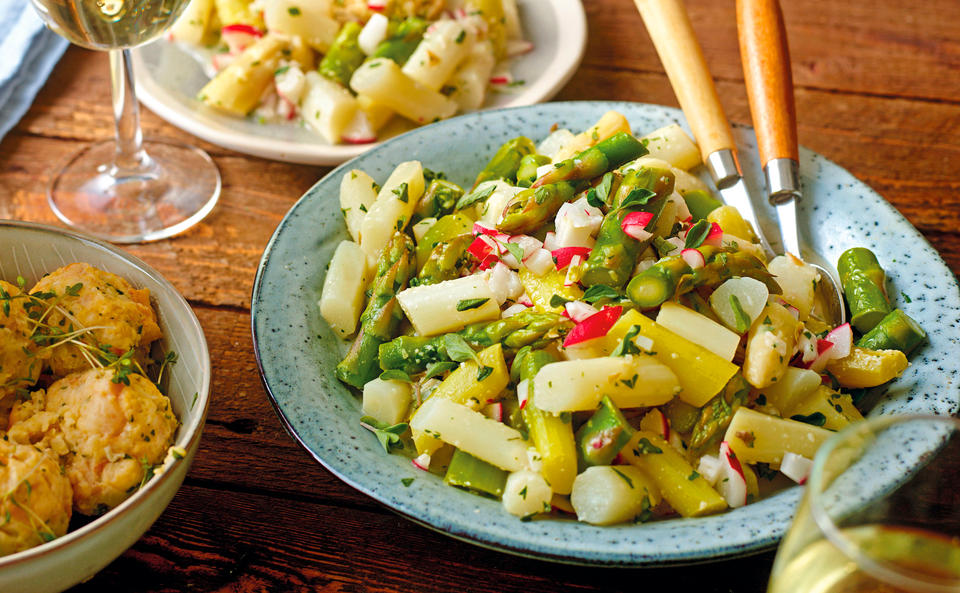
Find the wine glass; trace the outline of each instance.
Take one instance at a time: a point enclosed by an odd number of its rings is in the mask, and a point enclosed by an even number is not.
[[[189,0],[31,0],[34,6],[50,29],[74,43],[94,50],[109,50],[116,138],[86,147],[72,157],[66,166],[55,175],[48,189],[48,200],[55,214],[67,224],[101,238],[118,243],[132,243],[161,239],[181,232],[204,218],[215,207],[221,188],[220,174],[210,157],[198,148],[167,140],[143,140],[129,49],[154,39],[177,18]]]
[[[948,417],[902,415],[877,417],[851,425],[827,441],[817,453],[798,512],[778,552],[767,593],[943,593],[960,591],[960,420]]]

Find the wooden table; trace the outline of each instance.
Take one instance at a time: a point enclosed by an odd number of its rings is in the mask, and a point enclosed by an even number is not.
[[[258,375],[250,340],[250,292],[259,257],[276,224],[297,198],[329,169],[264,161],[200,142],[221,168],[224,184],[220,206],[201,224],[175,239],[127,248],[162,272],[192,304],[207,334],[214,365],[212,404],[199,454],[185,484],[163,516],[135,546],[76,591],[361,592],[447,592],[626,591],[661,585],[676,591],[723,592],[763,591],[773,553],[693,567],[632,570],[570,567],[506,555],[465,544],[402,519],[373,500],[352,490],[319,466],[285,433],[268,401]],[[833,160],[876,189],[925,235],[956,273],[960,268],[960,20],[956,0],[929,0],[908,6],[893,0],[791,0],[783,3],[792,50],[801,143]],[[112,135],[107,56],[71,47],[22,123],[0,143],[0,217],[57,223],[43,196],[49,173],[82,145]],[[677,105],[633,2],[626,0],[586,0],[590,40],[582,67],[556,98],[629,100]],[[733,1],[691,0],[687,3],[730,120],[750,123],[738,52]],[[146,133],[194,140],[147,111],[142,118]]]

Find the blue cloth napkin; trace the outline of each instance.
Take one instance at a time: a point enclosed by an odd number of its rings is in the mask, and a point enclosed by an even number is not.
[[[0,0],[0,140],[13,128],[29,108],[37,94],[68,45],[67,41],[45,28],[35,10],[27,0]]]

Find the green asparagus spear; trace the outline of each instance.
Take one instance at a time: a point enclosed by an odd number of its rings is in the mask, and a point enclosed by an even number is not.
[[[723,203],[717,199],[707,191],[699,190],[692,190],[682,196],[686,203],[694,222],[705,219],[709,213],[723,205]]]
[[[369,301],[360,318],[360,330],[349,352],[336,368],[336,376],[342,381],[357,388],[361,388],[366,383],[379,375],[378,352],[379,346],[392,338],[402,318],[402,312],[396,299],[396,294],[405,287],[413,270],[414,244],[406,234],[396,232],[380,256],[376,275],[371,285]]]
[[[454,213],[440,217],[426,232],[418,243],[416,249],[418,268],[422,269],[428,258],[433,252],[440,245],[472,230],[473,220],[461,213]]]
[[[881,321],[891,310],[885,289],[885,274],[875,256],[869,249],[859,247],[850,249],[841,254],[837,266],[846,299],[851,310],[851,323],[862,333],[867,333]]]
[[[577,194],[577,186],[570,182],[560,181],[560,182],[523,190],[510,199],[505,208],[500,222],[497,226],[501,231],[511,234],[522,234],[534,231],[550,219],[554,217],[562,204],[572,199]]]
[[[444,480],[447,484],[463,488],[478,494],[490,496],[498,499],[502,496],[508,475],[506,471],[473,456],[461,450],[457,449],[453,454],[445,475]]]
[[[591,179],[648,153],[646,147],[630,134],[625,132],[619,132],[569,159],[555,164],[554,168],[535,181],[531,187],[535,188],[563,181],[574,181]]]
[[[523,312],[508,318],[492,322],[481,322],[467,326],[458,333],[471,345],[482,348],[498,343],[502,344],[506,354],[516,352],[526,346],[540,348],[566,334],[572,326],[572,321],[562,316],[548,312],[543,313],[531,310]],[[379,362],[383,370],[398,369],[412,375],[424,371],[431,363],[451,360],[445,348],[443,335],[430,337],[401,336],[379,347]]]
[[[663,257],[651,267],[634,276],[627,285],[626,294],[640,309],[649,309],[658,306],[675,295],[682,295],[700,286],[714,286],[734,276],[747,276],[764,282],[772,294],[778,294],[782,291],[762,262],[746,252],[703,245],[697,248],[705,260],[705,266],[693,270],[679,254]]]
[[[366,57],[358,44],[358,37],[362,27],[358,22],[350,21],[343,25],[330,48],[321,61],[317,70],[323,75],[347,87],[354,72],[362,64]]]
[[[444,179],[433,179],[427,186],[415,209],[411,224],[425,218],[441,217],[453,212],[455,205],[464,192],[460,186]]]
[[[575,437],[577,445],[578,459],[578,471],[582,472],[587,467],[598,465],[609,465],[635,432],[620,411],[608,396],[604,396],[597,411],[591,417],[576,433]]]
[[[474,183],[474,188],[481,183],[492,180],[505,179],[511,184],[515,182],[522,158],[536,152],[536,148],[532,140],[523,136],[519,136],[504,143],[478,175]]]
[[[415,17],[409,17],[395,26],[393,31],[389,34],[387,38],[378,45],[370,59],[387,58],[391,59],[401,66],[405,64],[420,42],[429,23],[423,19]]]
[[[656,168],[644,168],[629,173],[622,181],[616,194],[615,203],[619,205],[635,190],[644,189],[654,191],[653,196],[645,203],[634,203],[623,208],[619,207],[607,213],[601,225],[596,242],[584,265],[581,280],[587,286],[602,284],[620,290],[629,279],[638,257],[653,239],[652,234],[649,239],[641,241],[626,234],[621,227],[624,217],[633,212],[641,211],[653,213],[654,217],[646,226],[646,230],[653,229],[665,202],[674,189],[674,175],[668,170]]]
[[[547,156],[538,154],[528,154],[521,159],[517,174],[517,186],[526,188],[531,186],[536,179],[536,175],[537,169],[541,166],[549,163],[551,159]]]
[[[916,322],[900,309],[895,309],[888,314],[872,329],[857,341],[857,346],[873,350],[888,350],[892,349],[899,350],[907,354],[926,338],[926,333]]]
[[[716,436],[721,435],[729,424],[732,417],[738,408],[746,402],[751,387],[738,372],[731,379],[725,387],[723,391],[715,396],[701,408],[700,413],[692,432],[690,444],[690,448],[694,450],[701,448],[708,443]]]
[[[471,263],[467,249],[474,239],[473,235],[467,233],[437,244],[427,257],[425,262],[417,277],[410,281],[411,286],[435,284],[448,280],[455,279],[463,275]]]

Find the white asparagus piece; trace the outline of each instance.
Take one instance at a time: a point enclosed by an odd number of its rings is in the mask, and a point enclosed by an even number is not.
[[[448,83],[454,90],[449,95],[459,106],[461,111],[471,111],[479,109],[484,103],[490,78],[496,62],[493,46],[489,41],[485,40],[474,44],[473,49],[470,54],[461,64],[451,78]]]
[[[741,337],[715,321],[693,310],[676,303],[668,301],[662,304],[655,322],[678,335],[692,342],[700,345],[728,361],[732,361],[740,342]]]
[[[401,69],[403,73],[426,88],[437,91],[446,83],[456,68],[470,53],[475,40],[475,35],[471,33],[460,23],[451,19],[434,21],[425,31],[423,39],[417,46],[413,53]]]
[[[353,334],[364,306],[364,292],[370,279],[367,270],[365,254],[357,244],[350,241],[343,241],[338,246],[330,262],[324,282],[319,305],[321,315],[342,338]]]
[[[578,520],[596,525],[610,525],[632,520],[646,510],[650,510],[660,502],[659,490],[651,479],[639,468],[628,465],[613,466],[593,466],[578,475],[574,481],[570,501],[576,512]]]
[[[674,123],[651,132],[640,138],[640,142],[645,142],[649,152],[648,156],[668,162],[673,166],[686,171],[700,164],[701,160],[698,147],[694,142],[684,131],[679,124]]]
[[[779,466],[784,453],[789,452],[809,458],[813,458],[818,448],[833,432],[810,424],[768,415],[741,406],[734,415],[724,437],[741,462],[752,464],[760,462],[768,463],[775,467]]]
[[[412,419],[410,425],[413,430],[421,431],[502,469],[513,472],[519,471],[526,468],[528,463],[527,445],[518,431],[465,406],[442,398],[432,397],[422,404]]]
[[[378,421],[391,425],[399,424],[406,418],[409,406],[412,399],[410,382],[398,380],[382,380],[377,378],[368,382],[363,386],[362,405],[363,414],[372,417]]]
[[[383,185],[373,205],[369,207],[360,227],[360,244],[368,258],[375,259],[396,231],[404,229],[411,218],[417,202],[424,192],[423,168],[419,161],[408,161],[398,165]]]
[[[342,25],[333,18],[330,0],[266,0],[262,5],[265,24],[269,31],[292,37],[300,37],[309,46],[320,53],[327,53]]]
[[[552,508],[550,503],[553,493],[550,486],[541,474],[528,469],[524,469],[510,474],[507,479],[501,499],[504,508],[511,514],[521,517],[528,517],[540,513],[549,512]]]
[[[265,90],[273,81],[281,50],[289,45],[286,41],[277,36],[268,34],[246,49],[228,66],[208,82],[198,93],[198,98],[207,105],[235,115],[245,116],[257,106]]]
[[[210,23],[214,4],[213,0],[192,0],[186,7],[181,15],[170,29],[170,39],[192,45],[201,45]]]
[[[456,331],[472,323],[495,320],[500,317],[500,311],[496,297],[482,275],[473,275],[433,284],[406,288],[397,294],[398,302],[417,332],[423,336],[427,336]],[[458,312],[458,306],[464,310]],[[474,304],[483,301],[478,305]]]
[[[350,81],[350,86],[356,93],[368,96],[373,102],[381,104],[420,124],[428,123],[454,115],[458,107],[456,102],[434,90],[424,87],[403,73],[398,65],[388,58],[378,58],[367,61],[357,69]]]
[[[357,101],[349,91],[337,83],[324,77],[314,70],[306,73],[307,90],[301,106],[301,115],[308,125],[318,132],[331,144],[336,144],[340,142],[343,132],[352,120],[357,109]]]
[[[376,199],[377,195],[377,187],[375,181],[362,170],[355,169],[345,174],[341,182],[339,196],[341,209],[343,213],[348,231],[355,242],[359,242],[360,233],[363,220]]]

